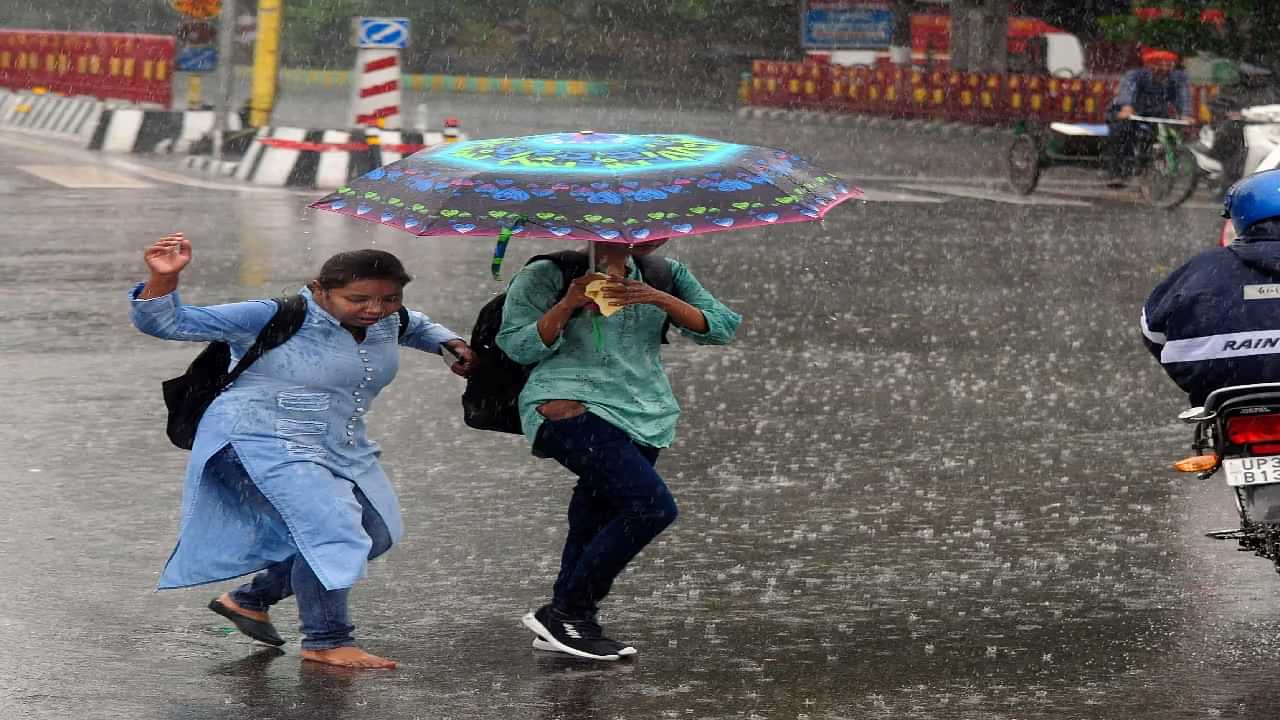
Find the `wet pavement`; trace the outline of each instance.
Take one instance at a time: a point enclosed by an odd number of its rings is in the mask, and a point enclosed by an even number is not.
[[[184,453],[166,444],[159,381],[182,370],[198,348],[144,337],[129,325],[124,291],[145,274],[140,252],[151,239],[180,228],[196,246],[183,297],[201,305],[294,290],[334,251],[371,245],[397,253],[416,277],[406,301],[465,334],[479,306],[501,287],[487,278],[490,240],[421,239],[305,209],[306,194],[225,192],[148,180],[149,188],[67,189],[22,166],[87,161],[12,142],[0,144],[0,328],[0,461],[0,646],[0,718],[187,720],[222,718],[749,718],[757,720],[1270,717],[1280,692],[1269,676],[1280,653],[1280,580],[1267,563],[1200,536],[1235,519],[1224,483],[1176,477],[1166,466],[1186,451],[1187,431],[1172,419],[1184,403],[1140,344],[1136,315],[1149,288],[1191,253],[1212,243],[1221,220],[1204,207],[1162,212],[1116,202],[1092,206],[1015,206],[985,201],[848,203],[818,223],[684,240],[667,247],[746,319],[735,346],[708,349],[677,341],[665,356],[684,411],[678,443],[660,461],[683,515],[618,581],[603,618],[611,633],[639,647],[635,662],[594,665],[533,652],[518,617],[544,600],[556,569],[570,479],[554,463],[532,459],[521,439],[465,429],[457,400],[463,385],[433,356],[405,354],[399,379],[380,399],[369,422],[403,501],[408,536],[352,594],[360,642],[403,663],[395,672],[343,672],[299,662],[293,604],[274,614],[290,642],[282,653],[251,644],[202,606],[226,586],[151,592],[175,535]],[[691,131],[807,151],[832,169],[927,177],[967,163],[974,178],[993,174],[995,148],[951,139],[931,147],[969,155],[932,165],[928,136],[748,122],[702,109],[687,113]],[[588,106],[620,130],[683,120]],[[545,105],[510,100],[493,132],[510,132],[522,115],[544,118]],[[554,245],[513,243],[509,267]]]

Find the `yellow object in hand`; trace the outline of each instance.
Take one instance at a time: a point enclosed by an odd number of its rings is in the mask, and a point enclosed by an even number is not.
[[[584,293],[594,301],[599,308],[601,315],[607,317],[622,309],[624,306],[613,303],[609,298],[604,297],[603,290],[606,286],[614,281],[608,277],[593,281],[586,286]]]

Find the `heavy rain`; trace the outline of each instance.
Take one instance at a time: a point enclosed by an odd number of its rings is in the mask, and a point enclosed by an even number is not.
[[[1280,657],[1280,581],[1274,561],[1207,532],[1243,528],[1229,469],[1204,477],[1170,468],[1195,450],[1187,396],[1144,345],[1144,301],[1170,273],[1235,232],[1221,214],[1227,187],[1280,166],[1278,8],[1269,2],[1190,0],[560,0],[72,0],[0,6],[0,368],[6,385],[0,410],[0,720],[211,720],[215,718],[896,719],[1028,720],[1274,717],[1280,689],[1268,676]],[[809,176],[766,193],[714,233],[657,211],[643,228],[725,308],[684,296],[712,336],[742,316],[731,343],[700,344],[675,328],[657,363],[617,355],[640,310],[573,320],[616,378],[628,360],[669,377],[680,419],[656,466],[680,514],[627,565],[599,606],[604,632],[637,652],[595,661],[553,647],[522,618],[545,604],[559,609],[567,507],[578,479],[555,459],[535,457],[525,436],[468,428],[460,399],[469,383],[438,358],[439,341],[402,339],[398,373],[368,412],[368,457],[318,461],[271,419],[238,379],[208,410],[192,452],[169,442],[161,382],[180,374],[213,336],[170,342],[138,331],[167,288],[143,251],[174,232],[191,242],[180,301],[208,307],[299,293],[335,253],[375,249],[395,254],[411,277],[402,302],[471,345],[478,314],[535,255],[587,248],[586,232],[608,258],[611,217],[506,224],[510,243],[494,281],[496,235],[452,210],[421,210],[426,237],[377,188],[389,171],[429,177],[430,160],[496,139],[544,136],[543,143],[630,143],[642,136],[691,136],[784,151],[737,174],[743,188]],[[318,565],[305,544],[377,503],[378,484],[344,474],[347,462],[385,469],[405,533],[349,591],[353,646],[399,663],[395,670],[342,667],[288,598],[269,609],[283,646],[260,643],[208,606],[268,564],[252,549],[290,547],[298,564]],[[339,484],[341,496],[305,528],[275,492],[323,498],[327,486],[268,484],[254,442]],[[1141,106],[1139,69],[1170,80],[1167,107],[1117,116],[1125,86]],[[243,483],[187,464],[208,461],[214,424],[245,461]],[[344,321],[328,290],[315,286],[302,337],[321,316],[363,346],[366,330]],[[652,387],[636,387],[585,406],[653,409]],[[285,344],[254,362],[310,377],[302,365]],[[671,197],[692,196],[705,168],[691,166]],[[624,173],[595,188],[638,196]],[[343,198],[377,205],[360,218],[343,216]],[[230,343],[240,357],[268,316]],[[189,504],[197,485],[224,504]],[[346,427],[365,433],[359,398]],[[298,378],[286,390],[329,393]],[[1249,526],[1275,541],[1275,525]]]

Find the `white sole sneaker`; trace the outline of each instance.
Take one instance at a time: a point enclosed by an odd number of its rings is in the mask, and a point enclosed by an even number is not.
[[[630,646],[624,647],[618,654],[598,655],[575,649],[557,641],[535,616],[535,612],[530,611],[522,619],[522,624],[536,635],[534,647],[585,659],[605,661],[616,661],[625,656],[636,655],[636,650]],[[546,646],[541,648],[536,644],[540,641]]]
[[[536,635],[532,642],[532,647],[534,650],[553,653],[565,654],[554,645]],[[634,647],[628,646],[618,652],[619,657],[628,657],[636,655],[638,651]]]

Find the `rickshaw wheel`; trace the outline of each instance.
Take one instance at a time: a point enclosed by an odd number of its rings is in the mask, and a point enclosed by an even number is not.
[[[1140,191],[1145,201],[1152,206],[1167,209],[1175,208],[1186,200],[1194,193],[1198,180],[1198,171],[1195,157],[1188,149],[1180,146],[1174,149],[1171,156],[1165,153],[1159,144],[1154,149],[1153,156],[1142,174],[1139,184]]]
[[[1028,195],[1035,191],[1040,176],[1041,168],[1040,146],[1037,138],[1031,134],[1024,134],[1016,137],[1010,145],[1007,154],[1008,177],[1010,185],[1015,192],[1022,195]]]

